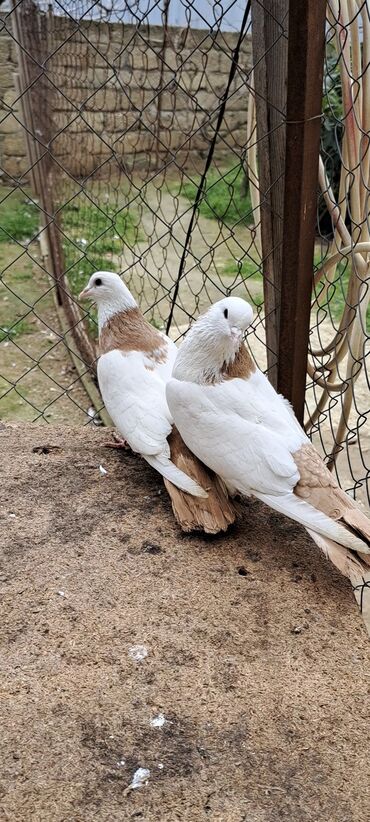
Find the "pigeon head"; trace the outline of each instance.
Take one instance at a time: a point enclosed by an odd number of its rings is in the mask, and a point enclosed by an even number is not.
[[[137,308],[137,303],[129,290],[118,275],[116,273],[104,271],[98,271],[93,274],[83,291],[79,294],[79,299],[90,299],[97,304],[98,311],[99,325],[100,327],[115,314],[124,311]]]
[[[190,379],[197,382],[212,381],[218,378],[223,368],[233,362],[242,345],[244,333],[253,320],[253,312],[251,306],[245,300],[235,297],[229,297],[221,300],[212,305],[193,325],[181,346],[174,367],[173,376],[178,379]]]
[[[230,341],[232,347],[236,346],[236,351],[239,347],[246,330],[253,320],[253,312],[249,303],[242,299],[237,297],[229,297],[216,302],[207,312],[204,316],[204,320],[208,323],[210,329],[220,341]]]

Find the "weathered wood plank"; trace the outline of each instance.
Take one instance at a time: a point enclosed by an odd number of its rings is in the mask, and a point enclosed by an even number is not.
[[[289,15],[289,32],[285,177],[282,261],[282,286],[281,297],[277,387],[292,403],[298,419],[303,422],[310,319],[317,195],[318,166],[319,154],[325,36],[326,0],[316,0],[315,4],[307,0],[290,0]]]
[[[261,206],[261,231],[264,277],[264,296],[266,319],[266,335],[268,376],[273,385],[277,386],[281,287],[284,189],[286,97],[288,47],[287,30],[289,0],[252,0],[252,36],[257,125],[259,175]]]

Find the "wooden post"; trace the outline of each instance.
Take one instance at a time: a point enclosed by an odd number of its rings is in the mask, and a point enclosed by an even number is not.
[[[252,16],[252,38],[257,128],[259,175],[261,210],[261,233],[264,277],[264,300],[266,320],[266,337],[268,376],[271,383],[277,388],[282,263],[283,217],[284,193],[286,94],[288,49],[288,34],[287,29],[289,5],[289,0],[252,0],[251,6]]]
[[[324,60],[326,1],[322,0],[252,0],[252,36],[257,125],[264,291],[268,376],[272,384],[291,401],[299,420],[303,421],[313,266],[323,68]]]
[[[278,390],[291,401],[298,419],[303,422],[310,320],[317,197],[323,73],[325,41],[326,0],[289,0],[289,28],[285,173],[283,244],[282,251],[282,281],[278,360]]]

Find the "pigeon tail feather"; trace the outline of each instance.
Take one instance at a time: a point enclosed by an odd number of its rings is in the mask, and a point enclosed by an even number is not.
[[[324,554],[342,574],[350,580],[355,597],[361,611],[366,629],[370,638],[370,568],[366,565],[356,556],[352,552],[330,539],[324,537],[307,528],[309,534]]]
[[[187,532],[196,531],[203,531],[210,534],[215,534],[226,531],[236,518],[236,511],[235,506],[228,496],[226,488],[221,480],[192,454],[185,444],[176,427],[174,425],[172,431],[168,438],[172,462],[187,475],[208,491],[207,498],[194,497],[184,493],[177,487],[165,479],[166,488],[170,496],[173,510],[176,519],[183,531]]]
[[[253,495],[275,510],[291,518],[311,530],[338,543],[348,549],[365,554],[370,554],[370,547],[364,542],[345,527],[293,494],[292,493],[277,496],[253,491]]]
[[[149,455],[142,455],[147,462],[167,480],[173,483],[178,488],[194,497],[207,498],[209,494],[198,483],[177,467],[169,458],[164,455],[157,455],[153,456]]]

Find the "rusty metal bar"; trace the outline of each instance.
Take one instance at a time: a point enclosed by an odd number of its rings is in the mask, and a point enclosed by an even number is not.
[[[311,295],[313,283],[313,266],[321,115],[325,38],[325,20],[326,0],[289,0],[289,26],[285,178],[282,261],[282,282],[279,338],[278,377],[277,386],[279,391],[290,400],[299,420],[303,422],[310,320]]]

